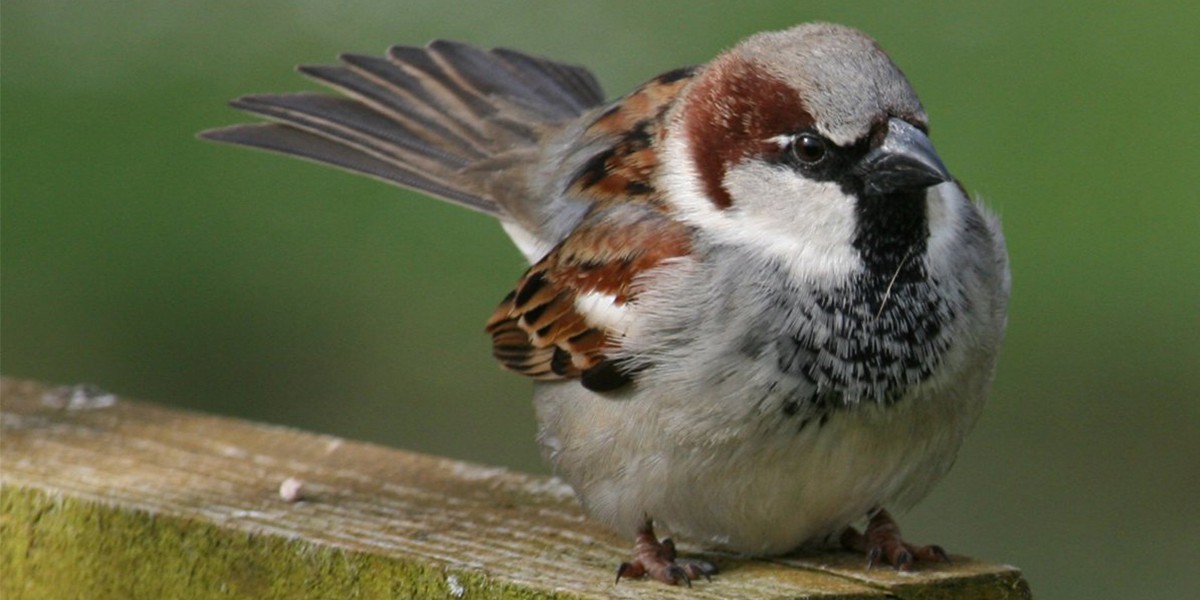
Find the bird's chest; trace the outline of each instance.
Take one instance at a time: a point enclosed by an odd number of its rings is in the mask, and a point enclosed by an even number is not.
[[[755,362],[758,370],[780,382],[776,390],[785,403],[810,404],[819,408],[853,407],[863,403],[890,404],[897,401],[940,369],[951,339],[948,334],[957,317],[953,300],[923,277],[901,281],[864,275],[844,285],[827,289],[789,285],[763,286],[756,323],[746,329],[738,350]]]
[[[803,420],[865,405],[889,405],[901,401],[930,379],[944,375],[962,309],[961,294],[955,285],[930,280],[920,269],[881,275],[864,273],[827,287],[805,283],[771,262],[745,269],[745,261],[711,265],[670,292],[676,307],[680,298],[702,295],[715,299],[689,312],[674,309],[654,311],[651,341],[642,346],[651,357],[646,377],[685,397],[704,397],[740,414],[724,414],[733,420],[782,415]]]

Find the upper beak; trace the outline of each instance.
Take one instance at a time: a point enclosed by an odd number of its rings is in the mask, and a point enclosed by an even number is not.
[[[858,168],[865,185],[867,195],[880,195],[900,191],[916,191],[953,179],[941,161],[927,136],[914,126],[900,119],[890,118],[887,133],[882,143],[863,158]]]

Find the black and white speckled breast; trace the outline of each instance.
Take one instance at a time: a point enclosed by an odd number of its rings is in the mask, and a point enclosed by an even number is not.
[[[903,279],[875,282],[870,274],[861,275],[843,286],[827,290],[800,290],[780,278],[781,286],[764,290],[766,300],[776,307],[762,315],[762,324],[748,332],[741,349],[759,361],[769,361],[781,376],[782,410],[796,412],[806,404],[821,409],[848,407],[867,402],[889,404],[901,399],[909,389],[928,379],[938,367],[950,341],[944,330],[956,317],[954,303],[921,273]]]

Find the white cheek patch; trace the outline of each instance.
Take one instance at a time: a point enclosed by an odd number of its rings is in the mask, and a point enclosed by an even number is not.
[[[738,220],[738,229],[766,252],[785,261],[795,275],[802,280],[827,282],[846,278],[862,268],[861,258],[852,245],[856,229],[855,201],[835,183],[813,181],[802,177],[790,169],[759,162],[746,162],[727,172],[725,183],[738,209],[730,216]]]
[[[754,161],[745,162],[729,170],[723,183],[733,200],[733,206],[724,210],[716,208],[704,192],[683,136],[668,136],[663,163],[666,167],[663,177],[668,200],[679,212],[681,219],[698,227],[722,243],[753,247],[781,261],[798,278],[805,281],[843,279],[862,268],[861,259],[852,245],[856,222],[854,200],[844,194],[836,184],[805,179],[789,169]]]
[[[625,304],[619,303],[614,295],[598,292],[589,292],[576,296],[574,303],[575,310],[586,319],[588,323],[605,328],[619,336],[627,335],[630,325],[630,315],[629,310]]]

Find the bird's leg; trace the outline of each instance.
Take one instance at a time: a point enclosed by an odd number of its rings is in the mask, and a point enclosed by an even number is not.
[[[632,561],[621,563],[617,572],[617,583],[623,578],[638,578],[647,576],[670,585],[685,584],[690,587],[692,580],[702,576],[707,579],[718,571],[715,565],[706,561],[677,559],[674,543],[669,537],[659,542],[654,532],[651,520],[648,516],[636,534]]]
[[[888,512],[881,508],[872,515],[864,532],[860,533],[852,527],[848,527],[841,535],[841,544],[846,549],[865,553],[868,559],[867,570],[871,568],[881,559],[892,565],[898,570],[910,570],[915,560],[949,562],[950,558],[942,548],[936,545],[918,546],[906,542],[902,539],[899,527]]]

